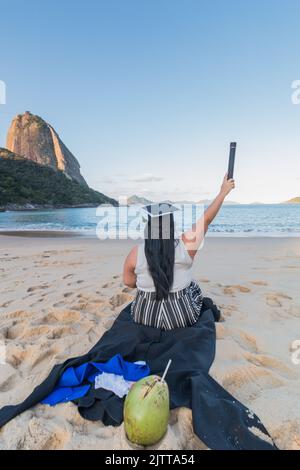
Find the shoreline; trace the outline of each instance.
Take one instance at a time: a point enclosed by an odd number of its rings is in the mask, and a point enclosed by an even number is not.
[[[32,212],[45,211],[49,210],[50,211],[54,210],[69,209],[96,208],[100,205],[104,205],[106,204],[86,203],[87,204],[65,205],[32,205],[34,204],[22,205],[15,204],[4,206],[0,206],[0,213],[13,212]]]
[[[64,231],[55,231],[47,230],[49,231],[33,230],[4,230],[0,232],[0,236],[16,237],[35,238],[77,238],[84,237],[89,238],[80,232]]]
[[[74,238],[97,239],[101,241],[106,241],[98,238],[95,232],[82,231],[58,230],[12,230],[0,230],[0,236],[32,238]],[[300,238],[300,233],[262,232],[252,232],[251,234],[248,232],[243,233],[239,232],[208,232],[205,238],[224,239],[222,238],[245,239],[295,239]],[[107,240],[118,242],[127,241],[139,241],[140,239],[135,240],[128,238],[109,238],[108,236]]]
[[[23,204],[16,204],[12,203],[5,205],[0,205],[0,212],[4,213],[7,212],[34,212],[48,210],[54,210],[84,208],[94,208],[100,205],[106,205],[106,203],[99,204],[93,203],[89,203],[69,205],[59,205],[45,204],[43,205],[27,203]],[[300,206],[300,202],[296,202],[282,201],[284,202],[262,203],[238,203],[240,202],[232,203],[224,203],[225,206],[265,206],[276,205],[292,206],[290,205]],[[134,206],[140,204],[129,204],[128,207]],[[200,203],[192,202],[190,204],[198,204]],[[178,204],[175,201],[174,204]],[[118,207],[117,205],[112,207]]]

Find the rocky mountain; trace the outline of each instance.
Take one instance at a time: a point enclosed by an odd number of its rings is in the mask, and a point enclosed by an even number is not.
[[[146,198],[135,195],[132,196],[127,199],[128,206],[129,205],[139,205],[139,204],[143,205],[147,205],[152,203],[152,201],[151,201]]]
[[[81,174],[79,162],[62,141],[52,126],[38,116],[27,111],[23,114],[20,114],[15,117],[12,122],[8,133],[6,146],[8,150],[31,161],[51,168],[56,171],[60,170],[64,173],[66,177],[79,183],[88,186]]]
[[[6,149],[0,148],[0,210],[17,210],[47,208],[68,207],[93,207],[102,204],[118,205],[117,201],[108,197],[101,193],[90,188],[85,184],[79,184],[79,182],[66,176],[64,172],[58,171],[52,167],[37,163],[14,153]]]

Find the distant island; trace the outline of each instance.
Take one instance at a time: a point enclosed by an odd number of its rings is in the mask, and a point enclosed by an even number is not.
[[[177,205],[192,204],[197,204],[207,206],[212,202],[212,199],[202,199],[204,200],[195,201],[179,200],[178,201],[164,200],[159,202],[163,202]],[[152,201],[146,198],[137,196],[136,194],[132,196],[127,199],[128,205],[146,205],[155,203],[155,201]],[[266,203],[261,202],[257,201],[250,203],[241,203],[234,201],[229,200],[225,200],[223,205],[265,205]],[[300,197],[296,197],[286,201],[273,204],[291,204],[300,203]]]
[[[213,201],[211,200],[206,199],[204,200],[195,201],[179,200],[178,201],[164,200],[160,201],[160,202],[168,204],[186,205],[191,204],[208,205]],[[135,195],[131,196],[127,200],[128,205],[147,205],[152,204],[155,202],[146,198]],[[241,203],[231,201],[227,200],[229,201],[224,201],[224,204],[229,205],[238,205]]]
[[[300,197],[297,197],[293,198],[287,201],[284,202],[287,204],[289,204],[300,203]]]
[[[135,195],[131,196],[132,197],[127,198],[127,204],[130,205],[147,205],[152,204],[153,201],[150,200],[146,198]]]
[[[117,201],[89,187],[80,172],[80,166],[78,161],[61,140],[56,132],[48,123],[38,116],[34,115],[27,111],[19,115],[13,120],[7,135],[7,148],[0,148],[0,210],[28,210],[46,208],[79,207],[93,207],[104,204],[118,205]]]
[[[214,200],[205,199],[203,200],[197,201],[196,204],[200,204],[207,205],[212,204],[210,203]],[[226,200],[223,202],[223,206],[224,204],[227,205],[240,205],[240,203],[239,202],[229,201],[231,200]]]

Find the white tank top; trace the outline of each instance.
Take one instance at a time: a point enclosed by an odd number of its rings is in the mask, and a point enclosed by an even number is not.
[[[175,247],[174,280],[170,292],[175,292],[185,288],[192,282],[192,269],[193,261],[185,247],[182,239],[179,239],[178,243]],[[135,273],[137,277],[136,285],[138,289],[148,292],[155,292],[154,282],[148,269],[148,265],[144,250],[144,243],[138,246],[137,260],[135,269]]]

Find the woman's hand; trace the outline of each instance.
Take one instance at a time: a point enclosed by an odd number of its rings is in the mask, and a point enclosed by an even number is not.
[[[226,173],[219,193],[209,206],[205,209],[203,216],[197,220],[196,224],[189,230],[183,234],[182,238],[185,245],[191,257],[193,258],[197,252],[207,231],[209,226],[216,216],[220,209],[223,203],[225,198],[230,191],[235,187],[235,183],[233,179],[227,180],[227,173]]]
[[[235,183],[234,179],[227,179],[228,176],[227,172],[224,177],[220,192],[225,198],[231,191],[231,190],[235,188]]]

